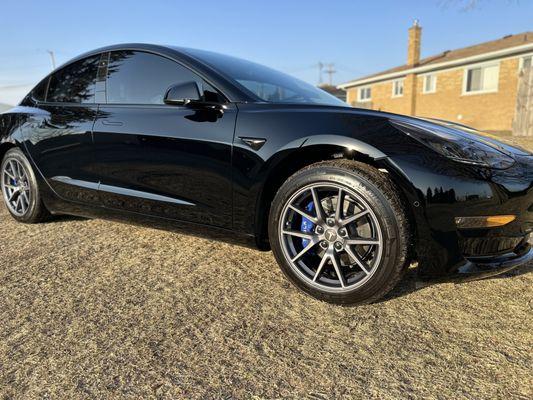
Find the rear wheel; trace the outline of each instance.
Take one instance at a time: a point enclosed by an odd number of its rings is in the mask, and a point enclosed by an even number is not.
[[[13,217],[20,222],[29,223],[36,223],[44,221],[50,215],[42,202],[34,172],[26,156],[17,148],[12,148],[5,154],[0,168],[1,180],[1,189],[4,202],[8,210]]]
[[[408,225],[403,207],[395,188],[388,178],[374,168],[365,164],[346,160],[337,160],[314,164],[298,172],[288,179],[278,192],[272,205],[270,218],[269,235],[274,254],[283,271],[289,279],[305,292],[319,299],[335,303],[348,304],[368,303],[379,299],[392,289],[400,279],[407,264],[406,256],[409,238]]]

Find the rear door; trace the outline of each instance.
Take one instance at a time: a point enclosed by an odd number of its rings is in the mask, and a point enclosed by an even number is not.
[[[174,61],[159,55],[140,51],[116,51],[110,53],[106,75],[106,104],[101,104],[94,128],[94,137],[96,164],[101,183],[99,188],[102,202],[106,207],[167,218],[230,228],[232,223],[231,151],[237,110],[234,106],[226,103],[223,113],[181,106],[165,105],[163,99],[168,88],[173,85],[195,80],[206,96],[221,98],[215,89],[189,69]]]
[[[97,106],[95,102],[95,80],[100,56],[92,56],[73,63],[59,70],[41,84],[38,89],[42,95],[32,119],[22,128],[27,149],[42,175],[59,196],[67,200],[93,204],[100,203],[97,192],[98,177],[94,169],[94,162],[92,136],[92,129],[97,113]]]

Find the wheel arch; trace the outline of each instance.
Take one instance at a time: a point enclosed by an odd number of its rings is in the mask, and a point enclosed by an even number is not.
[[[362,162],[379,169],[379,160],[386,158],[386,155],[376,148],[365,143],[348,137],[333,135],[318,135],[303,139],[300,146],[289,152],[285,152],[283,157],[279,159],[270,167],[257,201],[256,208],[256,221],[255,221],[257,244],[260,249],[266,250],[270,248],[268,237],[268,220],[271,203],[280,187],[289,177],[302,168],[317,162],[335,159],[347,159]]]
[[[16,145],[16,144],[10,141],[6,141],[4,142],[0,142],[0,161],[4,158],[5,154],[12,148],[18,147]]]
[[[420,233],[419,229],[426,226],[425,216],[422,205],[423,199],[415,188],[407,175],[381,151],[363,142],[333,135],[323,135],[307,139],[297,148],[288,153],[270,168],[257,201],[255,217],[255,231],[257,247],[263,250],[270,250],[268,235],[268,221],[271,203],[280,187],[288,178],[299,170],[314,163],[333,159],[345,159],[358,161],[388,173],[389,178],[398,189],[407,214],[407,221],[409,222],[412,242],[409,251],[409,258],[412,260],[417,258],[417,251]]]
[[[15,111],[9,111],[0,115],[0,161],[1,161],[9,149],[17,147],[24,151],[21,141],[22,137],[20,130],[22,119],[20,114]]]

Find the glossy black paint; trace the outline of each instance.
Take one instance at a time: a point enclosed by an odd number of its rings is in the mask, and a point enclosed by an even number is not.
[[[412,254],[429,273],[473,271],[468,265],[491,265],[490,260],[503,260],[506,266],[531,254],[527,238],[533,228],[533,156],[516,151],[516,165],[506,170],[496,170],[458,163],[438,154],[407,135],[392,124],[391,120],[410,118],[390,114],[342,107],[313,105],[273,104],[258,101],[212,68],[180,49],[160,46],[133,44],[103,48],[80,56],[76,60],[120,50],[146,52],[166,57],[189,69],[202,80],[219,90],[220,98],[216,107],[198,105],[138,105],[106,104],[105,89],[99,70],[94,104],[58,105],[36,100],[30,93],[19,106],[0,116],[0,156],[11,146],[19,146],[28,156],[36,169],[46,205],[52,212],[114,219],[185,232],[268,249],[266,225],[271,200],[284,180],[300,168],[320,160],[343,157],[365,162],[387,173],[402,193],[415,233]],[[519,219],[501,228],[458,230],[453,222],[456,216],[516,214]],[[262,146],[253,147],[247,139],[259,139]]]
[[[202,121],[197,115],[203,111],[173,106],[101,106],[94,127],[94,149],[96,160],[96,170],[101,179],[101,184],[121,188],[125,188],[168,197],[168,201],[152,200],[109,191],[101,190],[100,195],[103,205],[107,207],[227,228],[232,228],[232,203],[231,156],[233,136],[237,111],[234,105],[227,105],[222,116],[211,121]]]
[[[95,166],[92,132],[93,125],[97,114],[97,105],[62,105],[42,104],[36,112],[28,115],[22,114],[30,120],[21,125],[21,134],[24,139],[25,148],[32,158],[42,175],[48,178],[48,183],[57,195],[64,199],[98,205],[99,200],[94,188],[90,184],[97,184],[99,180]],[[73,187],[65,178],[76,178],[79,182],[86,182],[86,185]]]

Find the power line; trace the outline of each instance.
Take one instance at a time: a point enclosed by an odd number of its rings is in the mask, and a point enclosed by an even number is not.
[[[354,67],[343,65],[345,64],[336,64],[336,66],[337,70],[346,72],[352,74],[362,76],[369,73],[368,71],[363,71],[356,69],[352,68]]]
[[[335,69],[335,65],[334,63],[330,63],[318,62],[317,66],[318,68],[318,85],[322,85],[323,83],[323,73],[326,73],[328,76],[328,83],[331,87],[333,80],[333,75],[337,72]]]
[[[317,68],[316,67],[316,64],[312,64],[312,65],[303,66],[296,68],[281,68],[280,66],[279,70],[284,71],[291,74],[313,69]]]

